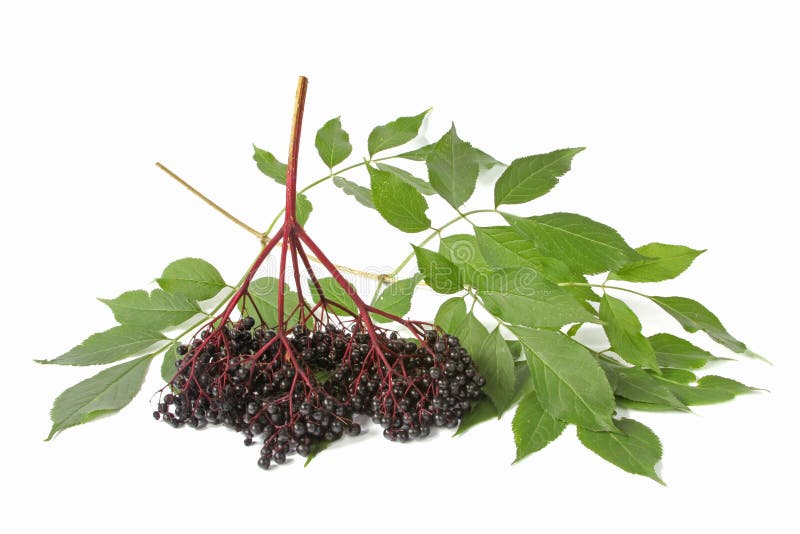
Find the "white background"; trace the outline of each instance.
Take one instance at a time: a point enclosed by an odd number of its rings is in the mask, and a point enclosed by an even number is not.
[[[0,13],[0,164],[3,253],[3,442],[0,528],[5,531],[56,531],[68,526],[88,533],[313,528],[403,532],[451,529],[524,530],[796,532],[798,366],[796,329],[798,84],[794,76],[799,40],[790,2],[559,2],[556,8],[521,2],[405,2],[398,3],[290,2],[3,2]],[[434,106],[426,135],[434,140],[455,120],[460,136],[502,160],[569,146],[588,146],[554,192],[517,213],[579,212],[619,229],[633,246],[659,241],[709,249],[683,278],[652,289],[655,294],[691,296],[715,311],[732,333],[774,362],[774,368],[752,360],[720,366],[712,371],[770,390],[684,415],[635,414],[663,438],[665,487],[621,471],[582,448],[572,426],[551,446],[514,467],[510,415],[454,439],[445,434],[408,447],[371,435],[329,450],[305,470],[297,462],[266,473],[256,468],[257,448],[243,448],[240,436],[223,431],[175,431],[150,419],[149,394],[160,386],[155,364],[141,393],[122,413],[66,432],[46,444],[49,404],[61,390],[94,372],[90,369],[36,366],[31,359],[57,356],[92,333],[114,325],[110,312],[95,299],[146,286],[171,259],[200,255],[215,264],[229,281],[237,280],[257,251],[256,240],[206,207],[155,168],[159,159],[250,224],[262,229],[282,203],[281,189],[258,172],[251,159],[253,142],[285,158],[293,94],[299,73],[311,78],[301,156],[301,184],[325,174],[313,148],[313,134],[324,121],[340,114],[359,159],[372,126]],[[315,209],[308,228],[335,261],[363,269],[390,268],[421,236],[404,236],[328,184],[309,193]],[[668,317],[636,300],[631,303],[646,316],[646,333],[676,329]],[[432,318],[438,298],[421,290],[413,307],[418,318]],[[434,203],[430,212],[435,224],[452,217],[443,203]],[[490,204],[491,190],[482,186],[469,206]],[[722,356],[731,356],[698,334],[690,339]]]

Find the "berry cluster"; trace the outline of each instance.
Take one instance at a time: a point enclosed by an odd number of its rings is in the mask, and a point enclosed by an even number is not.
[[[245,434],[245,444],[263,443],[259,465],[267,469],[271,463],[284,463],[288,454],[310,455],[318,445],[339,439],[345,434],[356,435],[362,430],[353,417],[364,414],[384,428],[384,436],[393,441],[404,441],[428,435],[432,426],[454,427],[480,396],[485,382],[457,338],[430,324],[404,319],[365,303],[297,220],[296,190],[298,151],[307,80],[301,76],[298,86],[286,179],[286,204],[283,224],[266,243],[222,313],[209,322],[189,344],[181,347],[176,375],[170,380],[171,391],[161,398],[154,416],[176,427],[185,425],[198,428],[219,423]],[[248,291],[256,272],[279,243],[281,247],[276,303],[277,325],[266,325]],[[309,254],[319,262],[352,302],[350,309],[330,299],[310,265]],[[406,328],[413,337],[402,340],[397,333],[376,327],[371,317],[379,315]],[[293,308],[288,306],[285,289],[290,264],[299,301]],[[319,298],[316,303],[304,300],[300,275],[304,269]],[[331,313],[331,307],[346,312],[355,318],[345,323]],[[248,315],[248,303],[252,303],[259,322]],[[243,317],[236,322],[230,318],[237,309]]]
[[[314,322],[313,329],[300,325],[283,332],[260,325],[250,316],[220,328],[207,327],[187,345],[178,346],[177,372],[170,383],[172,393],[164,393],[153,416],[175,427],[203,428],[209,425],[223,425],[245,435],[244,444],[262,443],[259,467],[268,468],[271,463],[282,464],[290,453],[307,456],[320,444],[337,440],[345,435],[357,436],[362,428],[353,418],[363,414],[382,426],[385,438],[402,442],[429,435],[432,426],[455,427],[481,393],[485,380],[476,370],[472,359],[456,337],[431,329],[415,333],[416,339],[400,339],[397,333],[376,328],[368,329],[357,319],[348,325]]]

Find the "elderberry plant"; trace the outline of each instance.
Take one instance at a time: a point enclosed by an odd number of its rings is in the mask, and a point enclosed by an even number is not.
[[[512,424],[518,461],[548,445],[572,424],[585,447],[628,472],[660,480],[655,468],[662,455],[660,440],[645,424],[619,415],[620,410],[690,411],[689,406],[724,402],[756,389],[722,376],[695,374],[719,358],[680,337],[665,333],[644,336],[638,315],[616,295],[627,294],[656,303],[689,333],[701,331],[731,352],[759,358],[725,329],[717,317],[700,303],[685,297],[648,295],[620,284],[664,281],[679,276],[704,251],[678,245],[651,243],[633,249],[615,229],[581,215],[561,212],[523,217],[504,212],[502,206],[525,204],[551,191],[583,148],[570,148],[519,158],[506,165],[459,138],[454,126],[437,141],[411,150],[396,150],[417,139],[428,111],[375,127],[369,135],[365,160],[344,167],[353,149],[338,117],[325,123],[316,134],[315,146],[330,173],[297,190],[297,160],[307,80],[300,78],[288,163],[255,146],[253,158],[261,171],[285,188],[286,204],[264,233],[253,229],[200,194],[166,167],[159,167],[262,242],[262,250],[240,281],[230,286],[208,261],[188,257],[169,264],[157,280],[158,289],[129,291],[105,302],[120,325],[93,335],[63,355],[40,363],[66,365],[114,365],[60,393],[53,404],[49,440],[65,429],[123,409],[139,391],[151,361],[162,354],[161,374],[167,384],[159,391],[152,416],[176,428],[222,425],[243,434],[245,445],[260,444],[259,466],[266,469],[294,454],[309,458],[345,435],[358,435],[368,420],[380,425],[387,440],[403,442],[428,436],[432,427],[457,428],[456,435],[514,409]],[[335,265],[303,228],[314,207],[305,193],[327,181],[404,233],[428,233],[392,272],[376,275]],[[406,319],[414,292],[421,284],[450,297],[441,304],[432,322]],[[474,193],[479,174],[494,167],[503,170],[494,185],[493,206],[464,212],[460,209]],[[453,208],[455,217],[432,227],[426,197],[438,195]],[[609,346],[598,352],[575,337],[583,326],[603,330]],[[367,302],[341,273],[374,278],[376,291]],[[279,277],[256,276],[269,254],[279,255]],[[424,162],[428,180],[396,165],[403,161]],[[492,214],[501,224],[483,227],[472,220],[479,214]],[[365,168],[370,182],[366,186],[343,175]],[[476,307],[497,322],[491,332],[476,316]],[[468,222],[471,233],[449,233],[451,225]],[[589,283],[587,275],[607,274],[603,283]],[[414,272],[399,278],[414,259]],[[438,249],[425,248],[438,238]],[[321,264],[324,277],[311,266]]]

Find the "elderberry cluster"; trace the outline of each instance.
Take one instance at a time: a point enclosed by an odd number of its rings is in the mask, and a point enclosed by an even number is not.
[[[481,395],[485,379],[478,373],[470,356],[455,337],[427,329],[420,340],[402,340],[396,332],[374,331],[369,335],[358,321],[349,326],[329,324],[315,326],[312,330],[300,324],[284,334],[260,324],[250,317],[215,330],[205,329],[190,344],[178,346],[177,372],[170,383],[173,391],[162,396],[153,415],[176,428],[183,426],[201,428],[211,425],[223,425],[245,435],[244,445],[262,444],[258,465],[266,469],[271,463],[282,464],[291,453],[307,456],[323,443],[337,440],[345,435],[358,436],[362,428],[353,418],[362,414],[382,426],[384,436],[392,441],[405,441],[430,435],[431,427],[454,427]]]

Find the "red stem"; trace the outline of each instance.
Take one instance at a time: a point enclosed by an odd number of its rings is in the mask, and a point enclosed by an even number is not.
[[[296,191],[297,169],[300,135],[308,82],[307,77],[301,76],[298,81],[295,104],[288,162],[287,164],[285,226],[291,226],[296,225]]]

